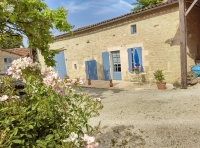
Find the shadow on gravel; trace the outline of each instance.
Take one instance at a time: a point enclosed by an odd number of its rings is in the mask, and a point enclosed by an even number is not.
[[[142,136],[135,133],[134,130],[134,126],[128,126],[120,125],[122,126],[117,126],[110,129],[107,128],[109,127],[104,127],[100,130],[103,131],[105,132],[103,132],[98,134],[96,138],[99,143],[99,144],[98,148],[129,148],[138,147],[142,147],[145,145],[145,141],[142,137]]]
[[[79,89],[75,89],[79,92],[85,93],[89,94],[92,98],[99,98],[103,99],[107,98],[103,96],[106,96],[103,94],[110,92],[112,94],[120,93],[121,91],[125,91],[123,90],[117,89],[113,89],[99,88],[89,88],[83,87]]]

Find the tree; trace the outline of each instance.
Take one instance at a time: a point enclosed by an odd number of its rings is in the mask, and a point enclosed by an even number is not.
[[[8,38],[14,38],[15,41],[20,41],[23,35],[27,36],[29,43],[29,48],[37,49],[41,51],[41,54],[44,58],[45,62],[47,66],[54,66],[55,62],[53,59],[54,55],[57,53],[56,50],[49,50],[49,44],[53,42],[53,38],[50,30],[57,29],[63,32],[70,32],[71,26],[66,20],[67,12],[63,7],[60,7],[56,10],[51,10],[46,4],[46,3],[40,0],[0,0],[0,44],[3,46],[7,46],[7,42]]]
[[[163,0],[135,0],[137,1],[132,3],[132,5],[136,6],[132,9],[132,11],[139,10],[144,8],[153,6],[153,5],[161,3]]]
[[[15,36],[12,37],[10,37],[5,40],[5,44],[1,45],[0,44],[0,48],[5,49],[11,49],[16,48],[20,48],[20,46],[24,46],[23,43],[22,38],[22,36],[20,41],[20,38],[18,39],[17,40]]]

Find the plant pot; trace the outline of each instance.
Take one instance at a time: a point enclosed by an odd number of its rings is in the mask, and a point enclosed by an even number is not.
[[[77,86],[79,84],[76,82],[75,81],[74,86]]]
[[[91,81],[88,81],[88,85],[91,85]]]
[[[109,83],[109,86],[112,87],[113,87],[113,83]]]
[[[156,85],[157,83],[157,88],[160,90],[165,90],[166,88],[166,82],[157,82]]]

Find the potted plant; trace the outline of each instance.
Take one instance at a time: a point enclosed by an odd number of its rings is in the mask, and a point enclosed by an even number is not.
[[[65,83],[68,83],[70,80],[69,76],[66,75],[64,79]]]
[[[110,81],[109,86],[112,87],[113,87],[112,79],[108,80]]]
[[[134,69],[135,73],[138,74],[139,74],[139,66],[135,66]]]
[[[76,80],[74,83],[74,86],[77,86],[78,84],[78,82]]]
[[[157,87],[159,89],[163,89],[161,90],[166,89],[166,82],[162,82],[165,80],[162,70],[156,70],[154,73],[154,77],[156,81]]]
[[[89,77],[88,81],[88,85],[91,85],[91,79]]]

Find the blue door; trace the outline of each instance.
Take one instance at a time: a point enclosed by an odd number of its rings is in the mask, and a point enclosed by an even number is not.
[[[102,60],[103,70],[104,76],[104,80],[109,80],[110,78],[110,66],[109,57],[109,53],[107,52],[103,52],[102,55]]]
[[[113,71],[113,79],[116,80],[121,80],[122,79],[121,76],[122,78],[121,73],[121,65],[120,56],[120,52],[118,51],[114,51],[116,52],[111,52],[112,57],[112,61],[113,67],[112,65]]]
[[[97,67],[96,60],[92,60],[88,61],[85,61],[86,72],[86,76],[88,80],[90,78],[92,80],[97,80],[98,79],[97,72]]]
[[[64,55],[64,51],[63,51],[59,52],[59,53],[55,55],[54,59],[56,62],[56,66],[54,68],[59,74],[61,78],[63,78],[67,75],[66,68],[65,58]]]

